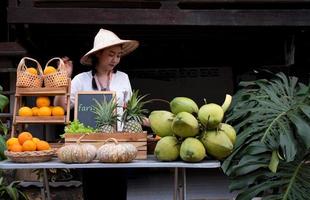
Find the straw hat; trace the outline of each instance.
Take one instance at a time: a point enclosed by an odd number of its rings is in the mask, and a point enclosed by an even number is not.
[[[122,45],[122,56],[129,54],[131,52],[137,48],[139,44],[139,42],[134,40],[124,40],[120,39],[117,35],[110,31],[105,29],[100,29],[96,36],[95,37],[94,41],[93,48],[81,58],[80,62],[83,64],[87,65],[91,65],[92,64],[91,59],[91,55],[98,51],[103,49],[109,47],[116,45]]]

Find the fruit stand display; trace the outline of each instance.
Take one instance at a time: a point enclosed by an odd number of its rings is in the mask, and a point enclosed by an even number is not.
[[[67,103],[66,113],[63,107],[55,106],[51,106],[48,96],[53,96],[62,95],[66,96],[66,101],[69,102],[70,100],[70,79],[66,78],[66,82],[63,81],[63,78],[59,80],[56,78],[54,78],[55,85],[49,84],[50,87],[42,87],[42,83],[42,81],[39,81],[41,84],[35,85],[31,85],[23,83],[25,82],[29,82],[26,77],[31,76],[44,80],[44,84],[46,82],[45,79],[50,76],[55,76],[55,74],[60,73],[54,67],[50,66],[46,66],[43,72],[39,63],[33,59],[24,57],[20,62],[17,71],[17,83],[13,115],[13,120],[11,136],[13,137],[16,131],[17,124],[18,125],[29,123],[39,124],[42,123],[47,124],[45,123],[54,124],[56,123],[61,124],[67,124],[69,121],[70,105],[71,104]],[[31,108],[26,105],[24,107],[22,104],[22,96],[36,96],[36,106]],[[37,62],[37,69],[33,67],[26,67],[25,60],[31,60]],[[52,58],[47,64],[54,60],[62,60],[57,58]],[[30,80],[36,80],[34,77]],[[23,82],[19,80],[23,78]],[[61,74],[60,77],[64,77]]]
[[[117,106],[113,98],[109,101],[105,99],[100,102],[96,100],[94,101],[94,105],[92,105],[92,111],[95,115],[96,127],[92,128],[84,125],[84,124],[77,120],[75,120],[68,125],[65,129],[65,133],[63,136],[65,139],[65,144],[68,145],[76,143],[83,134],[88,134],[79,140],[81,143],[92,144],[98,148],[104,144],[108,140],[112,138],[116,139],[118,143],[122,145],[131,144],[137,149],[137,153],[134,159],[147,159],[147,133],[143,131],[141,126],[146,110],[142,107],[149,101],[143,101],[145,96],[139,96],[138,91],[134,91],[132,96],[128,102],[126,108],[122,117],[122,121],[124,125],[123,131],[121,132],[116,131],[116,124],[118,119],[118,115],[115,111]]]
[[[33,124],[66,124],[69,122],[70,104],[68,103],[70,99],[70,79],[68,79],[65,71],[58,66],[64,65],[60,58],[52,58],[46,65],[44,71],[41,68],[40,64],[32,58],[25,57],[20,60],[17,70],[17,78],[13,117],[13,121],[11,134],[11,138],[7,140],[7,151],[5,151],[5,155],[11,160],[15,162],[27,162],[25,163],[41,162],[49,160],[55,155],[55,149],[52,149],[49,143],[38,138],[33,137],[31,133],[23,129],[23,125],[32,123]],[[55,96],[57,95],[63,95],[66,97],[67,105],[66,112],[65,109],[59,106],[52,106],[49,96]],[[28,96],[36,97],[35,103],[36,105],[32,108],[27,105],[23,105],[23,98]],[[57,61],[58,65],[57,69],[49,65],[50,61]],[[54,77],[49,79],[49,87],[44,87],[43,88],[43,81],[45,86],[46,86],[46,78],[52,76]],[[36,64],[36,67],[26,65],[31,61]]]
[[[236,132],[233,127],[228,124],[222,122],[224,118],[224,114],[230,106],[232,99],[231,95],[226,95],[225,101],[221,106],[214,103],[207,103],[199,108],[193,100],[187,97],[175,97],[170,103],[171,112],[164,110],[153,111],[149,117],[151,127],[155,134],[161,137],[156,146],[154,152],[156,158],[160,161],[174,161],[180,158],[184,161],[189,162],[200,162],[206,158],[214,158],[218,160],[222,160],[231,154],[236,138]]]

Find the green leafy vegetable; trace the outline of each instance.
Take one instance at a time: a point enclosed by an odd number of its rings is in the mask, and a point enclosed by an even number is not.
[[[74,120],[74,121],[70,123],[70,124],[65,127],[64,132],[66,133],[73,134],[77,133],[75,134],[84,133],[90,133],[95,131],[95,129],[89,126],[86,126],[82,123],[77,120]]]

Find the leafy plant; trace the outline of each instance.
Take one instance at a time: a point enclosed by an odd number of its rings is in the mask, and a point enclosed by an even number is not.
[[[0,133],[4,133],[2,134],[0,134],[0,160],[2,160],[6,159],[6,155],[5,157],[4,152],[6,148],[5,139],[6,134],[7,136],[8,129],[4,123],[0,120]],[[8,97],[5,96],[1,94],[1,93],[3,90],[2,86],[0,86],[0,112],[3,112],[3,109],[8,105],[9,101]]]
[[[1,94],[3,90],[2,86],[0,84],[0,112],[3,112],[3,109],[8,105],[9,101],[8,97],[7,97],[2,94]]]
[[[0,180],[0,199],[3,200],[28,200],[28,197],[19,189],[17,184],[19,183],[18,181],[14,181],[7,185],[4,182],[3,177],[1,177]]]
[[[236,190],[240,191],[236,199],[250,199],[256,196],[261,196],[265,199],[286,199],[301,200],[308,199],[310,195],[310,165],[309,161],[310,133],[310,87],[299,82],[296,77],[287,77],[284,73],[279,73],[271,80],[262,79],[251,82],[244,82],[240,83],[241,88],[234,96],[232,106],[227,118],[227,122],[235,127],[238,134],[237,140],[233,152],[222,164],[222,169],[231,179],[230,186],[230,190]]]
[[[74,134],[86,133],[90,133],[95,131],[92,127],[88,126],[86,126],[78,120],[73,120],[75,121],[70,122],[70,124],[66,126],[65,125],[64,131],[65,133]],[[61,137],[64,137],[64,135],[61,135]]]

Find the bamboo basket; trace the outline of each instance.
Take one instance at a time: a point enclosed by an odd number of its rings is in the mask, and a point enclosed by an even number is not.
[[[41,66],[37,60],[27,57],[23,57],[20,61],[17,68],[17,76],[16,85],[17,87],[30,88],[38,88],[42,87],[43,81],[43,74]],[[30,60],[36,63],[37,66],[35,67],[38,73],[36,76],[36,74],[32,74],[27,71],[28,67],[27,67],[25,62],[26,60]]]
[[[46,64],[44,69],[49,66],[50,63],[55,60],[58,60],[57,72],[55,73],[48,74],[43,76],[44,78],[44,83],[45,87],[64,87],[68,86],[68,78],[66,68],[64,63],[62,59],[58,57],[57,57],[50,59]]]
[[[21,163],[29,163],[44,162],[48,161],[52,159],[52,157],[56,155],[56,149],[49,149],[51,150],[35,151],[16,152],[7,151],[7,150],[4,152],[5,154],[11,161]]]

